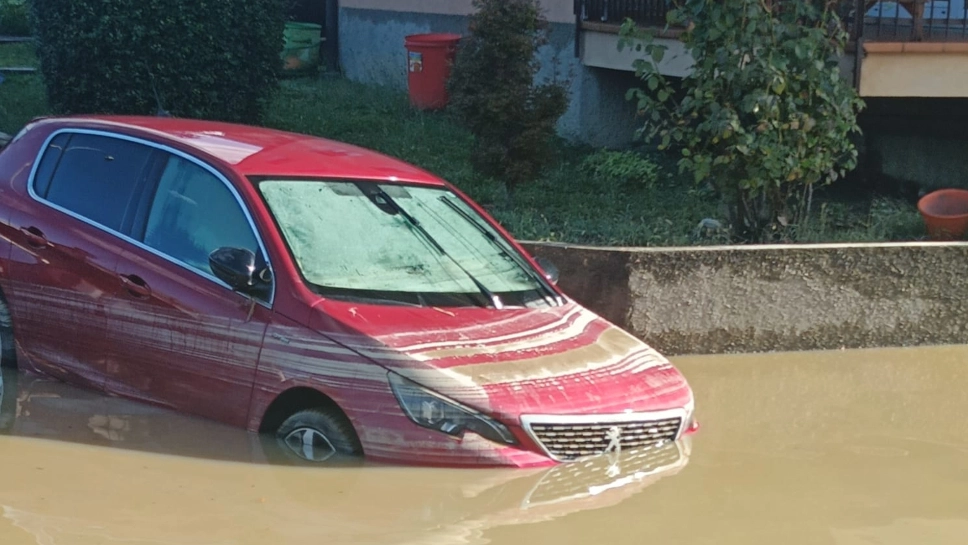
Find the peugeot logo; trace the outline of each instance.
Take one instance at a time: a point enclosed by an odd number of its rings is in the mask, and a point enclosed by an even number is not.
[[[609,441],[608,445],[603,453],[613,453],[617,454],[621,452],[621,437],[622,431],[619,426],[614,426],[609,428],[605,435],[605,439]]]

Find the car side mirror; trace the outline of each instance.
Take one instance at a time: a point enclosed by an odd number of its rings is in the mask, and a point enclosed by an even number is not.
[[[223,247],[212,251],[209,256],[209,264],[215,276],[228,284],[232,289],[248,293],[258,282],[256,255],[250,250],[241,248]]]
[[[535,257],[535,261],[542,270],[545,276],[553,285],[557,285],[560,274],[558,268],[549,260],[543,257],[539,256]]]

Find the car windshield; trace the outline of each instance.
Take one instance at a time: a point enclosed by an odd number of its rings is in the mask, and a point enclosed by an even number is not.
[[[463,200],[447,188],[351,181],[263,180],[258,183],[259,190],[279,227],[306,282],[321,295],[336,298],[364,300],[377,303],[441,306],[547,306],[555,304],[557,296],[511,245]]]

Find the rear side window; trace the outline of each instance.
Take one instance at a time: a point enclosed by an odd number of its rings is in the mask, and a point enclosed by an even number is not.
[[[34,189],[37,194],[41,196],[46,196],[50,184],[51,178],[62,156],[64,150],[72,137],[72,133],[60,133],[52,139],[44,153],[35,174]]]
[[[254,232],[239,202],[224,182],[209,171],[195,163],[176,156],[170,156],[159,181],[158,188],[148,216],[143,240],[145,244],[200,271],[211,274],[208,258],[211,252],[221,247],[245,248],[263,258]]]
[[[89,134],[73,134],[61,141],[59,136],[54,139],[46,152],[36,174],[34,189],[39,196],[50,202],[113,230],[120,231],[127,210],[139,182],[144,175],[153,150],[147,146],[121,139]]]

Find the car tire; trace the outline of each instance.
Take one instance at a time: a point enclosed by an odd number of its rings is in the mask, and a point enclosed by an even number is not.
[[[285,453],[286,457],[298,462],[315,464],[338,460],[357,459],[362,457],[362,447],[350,421],[342,414],[336,411],[321,409],[307,409],[293,414],[282,423],[275,434],[276,441],[280,449]]]
[[[5,299],[0,294],[0,367],[5,367],[16,368],[16,350],[14,336],[13,324],[8,305]]]

